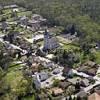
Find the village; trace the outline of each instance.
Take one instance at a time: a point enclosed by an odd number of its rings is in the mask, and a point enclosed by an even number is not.
[[[100,64],[96,62],[91,60],[87,60],[83,63],[80,62],[82,62],[80,56],[79,58],[80,54],[82,56],[80,52],[80,47],[76,46],[74,41],[78,41],[77,32],[73,34],[64,34],[60,35],[53,32],[59,32],[52,29],[57,29],[56,26],[52,28],[53,27],[48,27],[47,22],[48,24],[48,19],[42,17],[41,15],[32,13],[33,12],[26,9],[17,5],[10,5],[6,6],[0,6],[1,11],[2,11],[0,15],[0,41],[5,47],[7,51],[4,52],[4,56],[8,54],[14,58],[13,64],[17,64],[20,66],[13,68],[14,72],[18,71],[25,70],[27,76],[32,78],[35,90],[36,91],[38,95],[36,100],[100,100]],[[91,49],[91,51],[98,50],[100,49],[99,45],[95,47]],[[74,50],[77,53],[73,53]],[[65,58],[69,58],[66,61]],[[95,97],[98,99],[93,99]],[[75,63],[71,62],[74,61]],[[62,53],[63,50],[63,55]]]

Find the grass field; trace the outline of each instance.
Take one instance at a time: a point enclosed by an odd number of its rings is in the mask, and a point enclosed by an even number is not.
[[[26,96],[21,99],[22,100],[35,100],[35,99],[34,95],[30,96]]]
[[[81,48],[72,44],[63,44],[63,49],[68,50],[75,50],[75,49],[79,50]]]

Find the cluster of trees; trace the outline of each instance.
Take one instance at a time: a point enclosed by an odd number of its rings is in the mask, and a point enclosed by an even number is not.
[[[82,35],[81,36],[84,36],[84,38],[82,37],[81,40],[85,39],[86,40],[90,42],[97,42],[99,41],[100,33],[99,35],[100,29],[100,9],[99,4],[100,6],[100,1],[98,0],[80,0],[48,0],[19,0],[21,1],[15,0],[1,0],[0,3],[1,4],[5,5],[6,4],[12,4],[16,3],[21,6],[26,7],[28,10],[32,10],[34,14],[35,13],[41,14],[42,16],[48,19],[48,25],[51,26],[62,26],[66,29],[68,29],[70,26],[75,25],[75,27],[78,33]]]
[[[17,69],[15,73],[15,71],[12,67],[11,69],[11,65],[14,60],[13,56],[11,56],[11,50],[8,50],[4,44],[0,43],[0,99],[5,100],[17,100],[15,99],[21,100],[22,97],[29,95],[33,95],[33,84],[32,79],[25,74],[25,70],[21,70]]]
[[[13,60],[13,58],[11,57],[6,49],[6,48],[1,42],[0,45],[0,67],[3,69],[8,69],[8,67]],[[5,62],[6,62],[6,63],[5,64]]]
[[[73,52],[75,51],[68,51],[59,49],[57,50],[56,50],[55,54],[56,58],[55,56],[52,60],[56,62],[57,64],[58,62],[64,65],[69,65],[67,66],[74,67],[72,66],[76,63],[79,63],[80,62],[79,57],[80,56],[76,53]]]
[[[80,0],[49,0],[23,0],[19,2],[19,0],[17,3],[22,6],[26,7],[28,9],[33,11],[33,13],[38,13],[42,15],[43,16],[48,19],[48,25],[53,26],[62,26],[67,29],[74,24],[78,33],[83,37],[80,40],[86,41],[85,40],[92,42],[96,42],[100,40],[100,33],[99,35],[100,29],[100,16],[99,18],[100,13],[100,9],[99,4],[100,6],[100,1],[98,0]]]

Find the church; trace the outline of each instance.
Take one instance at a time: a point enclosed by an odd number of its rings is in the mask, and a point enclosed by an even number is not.
[[[59,44],[56,38],[57,37],[55,37],[46,30],[45,29],[44,38],[44,45],[43,49],[44,51],[53,50],[57,48],[58,46],[59,48]]]

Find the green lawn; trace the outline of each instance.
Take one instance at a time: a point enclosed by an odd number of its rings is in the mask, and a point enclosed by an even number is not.
[[[63,49],[70,50],[75,50],[75,49],[79,50],[81,48],[72,44],[63,44]]]
[[[13,71],[9,71],[11,72],[8,72],[5,78],[6,78],[8,85],[9,83],[13,92],[17,87],[20,81],[22,80],[23,76],[21,71],[15,71],[17,72]]]
[[[22,65],[20,64],[14,64],[16,63],[12,64],[9,68],[8,71],[15,71],[22,67]]]
[[[4,9],[3,12],[5,14],[11,13],[12,11],[12,9]]]
[[[37,43],[37,44],[42,45],[44,44],[44,41],[42,40],[38,42]]]
[[[24,12],[20,12],[19,11],[18,16],[28,16],[32,14],[32,12],[30,11],[26,11]]]
[[[34,95],[30,96],[26,96],[21,99],[22,100],[35,100],[35,99]]]

